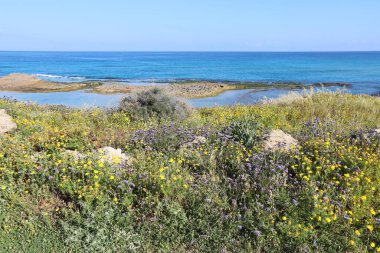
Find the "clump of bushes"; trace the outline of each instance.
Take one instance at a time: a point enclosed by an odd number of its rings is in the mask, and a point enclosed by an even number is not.
[[[179,99],[175,97],[170,96],[164,93],[159,88],[155,88],[150,90],[141,92],[133,96],[123,98],[119,106],[119,110],[126,112],[130,114],[132,118],[137,119],[147,119],[151,117],[155,116],[161,119],[163,118],[178,119],[180,120],[188,117],[190,113],[191,108],[186,102]]]

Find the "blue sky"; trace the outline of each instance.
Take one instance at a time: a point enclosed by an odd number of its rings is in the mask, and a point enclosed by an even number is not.
[[[134,0],[0,0],[0,50],[93,51],[99,50],[106,51],[333,51],[380,50],[380,0]]]

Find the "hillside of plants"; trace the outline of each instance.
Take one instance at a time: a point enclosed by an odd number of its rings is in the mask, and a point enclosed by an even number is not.
[[[318,92],[303,94],[293,94],[274,100],[253,105],[192,109],[183,102],[169,97],[157,91],[149,91],[134,98],[124,99],[118,108],[107,109],[101,108],[75,109],[62,106],[45,106],[0,98],[0,109],[4,109],[12,118],[18,128],[0,135],[0,252],[380,252],[380,130],[380,99],[372,96],[346,94],[341,92]],[[273,130],[280,130],[297,140],[297,146],[291,149],[265,149],[266,136]],[[109,146],[120,153],[107,160],[98,150]]]

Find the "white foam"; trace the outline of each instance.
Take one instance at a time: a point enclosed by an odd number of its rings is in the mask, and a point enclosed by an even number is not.
[[[36,77],[50,81],[65,82],[74,82],[80,80],[82,81],[87,80],[83,77],[79,77],[73,76],[75,77],[67,76],[54,75],[48,74],[34,74]]]

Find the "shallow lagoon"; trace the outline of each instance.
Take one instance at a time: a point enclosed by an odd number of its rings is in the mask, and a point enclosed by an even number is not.
[[[0,97],[4,97],[16,99],[22,101],[26,101],[35,102],[41,104],[45,104],[64,105],[72,107],[79,107],[83,108],[96,106],[101,107],[110,107],[117,106],[120,100],[127,95],[125,94],[101,94],[91,93],[85,90],[78,91],[63,92],[41,93],[31,93],[9,92],[0,92]],[[246,89],[242,90],[233,90],[224,92],[214,97],[189,99],[189,103],[194,107],[207,107],[240,104],[251,104],[256,103],[260,100],[268,98],[275,98],[288,93],[290,90],[282,89],[268,89],[264,90],[250,89]],[[336,87],[329,87],[328,90],[334,90],[339,89]],[[298,89],[292,91],[302,91]]]

